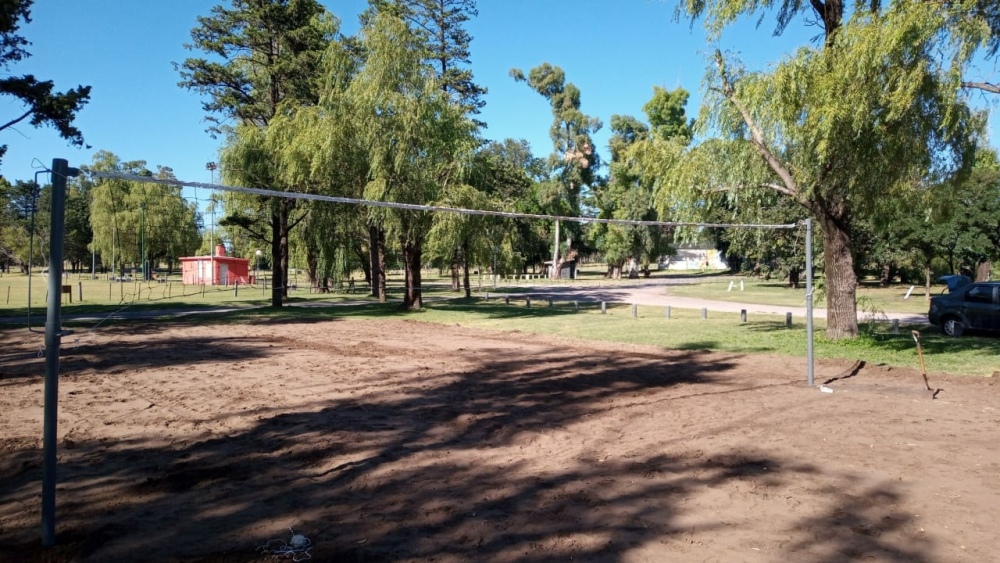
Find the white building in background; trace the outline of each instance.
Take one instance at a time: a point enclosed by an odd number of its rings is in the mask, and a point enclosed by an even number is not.
[[[661,256],[658,265],[658,270],[692,270],[696,271],[713,270],[725,270],[729,268],[721,252],[714,248],[678,248],[675,255],[667,256]]]

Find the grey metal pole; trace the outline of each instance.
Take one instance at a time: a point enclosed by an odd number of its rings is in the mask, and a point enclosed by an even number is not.
[[[807,385],[811,387],[814,386],[814,349],[813,326],[813,271],[812,264],[813,260],[812,251],[812,218],[805,219],[806,233],[805,237],[806,263],[806,319],[807,341]]]
[[[43,428],[42,522],[42,544],[47,547],[55,545],[55,526],[56,490],[58,387],[58,379],[61,336],[61,287],[63,268],[63,253],[65,200],[67,177],[76,175],[78,170],[69,168],[66,159],[53,159],[52,169],[51,222],[48,305],[45,332],[45,362]]]
[[[549,279],[557,279],[557,273],[556,268],[558,267],[559,255],[560,222],[560,221],[556,219],[555,224],[554,238],[552,271]]]

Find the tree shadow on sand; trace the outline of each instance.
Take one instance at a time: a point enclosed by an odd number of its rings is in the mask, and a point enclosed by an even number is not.
[[[571,426],[615,410],[621,401],[640,402],[674,386],[695,397],[706,383],[717,393],[746,389],[717,376],[733,364],[717,358],[707,362],[701,353],[616,355],[565,353],[558,369],[540,367],[529,358],[508,356],[497,348],[460,373],[445,375],[383,372],[387,384],[354,399],[304,401],[282,408],[263,408],[254,413],[258,421],[245,431],[207,433],[194,442],[168,443],[154,437],[113,444],[103,439],[80,440],[61,450],[59,500],[59,549],[45,552],[38,544],[36,526],[5,527],[0,559],[245,561],[260,557],[255,548],[295,527],[314,541],[314,561],[548,561],[555,560],[620,561],[634,549],[659,542],[683,543],[693,528],[683,522],[687,498],[734,482],[774,486],[821,470],[747,447],[712,456],[679,443],[672,451],[642,448],[609,459],[599,445],[606,437],[579,435]],[[0,523],[36,510],[40,453],[33,444],[8,444],[0,469]],[[895,561],[922,561],[910,550],[895,549],[872,534],[838,532],[792,546],[822,561],[825,553],[872,554]],[[886,485],[801,525],[810,530],[832,518],[857,527],[882,516],[897,517],[860,498],[900,499],[901,493]],[[559,468],[537,471],[532,463],[546,451],[559,452],[582,451]],[[699,523],[698,532],[724,532],[739,524],[721,519]],[[837,484],[849,489],[849,476]],[[219,412],[217,420],[236,414]]]

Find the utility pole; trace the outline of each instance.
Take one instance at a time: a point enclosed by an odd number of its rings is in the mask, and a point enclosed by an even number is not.
[[[212,219],[210,233],[210,277],[209,284],[214,285],[215,277],[215,268],[214,264],[215,248],[214,240],[215,218],[214,220],[216,200],[214,190],[209,202]],[[218,166],[217,162],[207,162],[206,169],[210,171],[210,180],[214,186],[214,173]]]
[[[559,249],[560,237],[560,221],[556,219],[555,226],[552,268],[551,279],[558,279],[558,274]]]
[[[214,242],[215,216],[215,207],[216,203],[215,196],[213,193],[210,205],[211,205],[211,214],[212,222],[210,238],[210,284],[214,285],[215,279],[215,274],[214,257],[216,253],[216,248]]]
[[[146,261],[145,238],[145,225],[146,207],[144,202],[141,206],[141,257],[140,255],[141,264],[142,280],[147,282],[147,266]]]

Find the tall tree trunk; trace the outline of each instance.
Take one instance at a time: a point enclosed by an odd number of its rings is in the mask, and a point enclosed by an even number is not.
[[[827,303],[827,325],[826,336],[834,340],[858,337],[856,294],[857,278],[854,271],[851,244],[851,230],[849,214],[845,211],[828,209],[816,214],[823,233]]]
[[[271,307],[281,307],[283,303],[283,298],[285,294],[285,283],[286,279],[285,270],[280,266],[283,262],[282,255],[282,230],[281,211],[282,207],[279,202],[273,201],[271,206],[272,210],[271,222],[271,258],[272,270]]]
[[[469,243],[467,237],[462,244],[461,255],[463,270],[465,298],[471,298],[470,272],[468,256],[469,254]]]
[[[318,273],[319,258],[318,251],[314,242],[311,237],[307,237],[306,246],[306,254],[307,274],[311,288],[326,284],[320,284]]]
[[[417,310],[422,308],[421,277],[422,241],[408,241],[401,238],[401,245],[404,263],[405,275],[404,308]]]
[[[359,259],[363,272],[365,283],[372,287],[371,257],[370,250],[366,253],[361,243],[352,244],[352,250],[357,258]]]
[[[991,272],[991,262],[988,260],[984,260],[979,262],[976,270],[975,281],[978,282],[989,281]]]
[[[385,303],[386,299],[385,243],[385,232],[379,227],[375,225],[369,225],[369,246],[371,277],[371,296],[378,298],[380,303]]]
[[[288,295],[289,285],[291,281],[289,274],[289,229],[288,222],[290,210],[286,200],[282,200],[279,205],[279,232],[280,236],[279,241],[280,269],[283,273],[282,298],[287,299]]]
[[[931,296],[931,281],[932,271],[929,263],[923,267],[924,275],[924,279],[925,299],[930,302]]]
[[[892,268],[891,263],[886,262],[882,266],[880,277],[880,287],[884,288],[888,286],[891,282],[892,276]]]
[[[461,291],[461,280],[460,276],[461,266],[460,252],[458,248],[455,248],[452,255],[450,264],[451,284],[451,291],[456,292]]]

